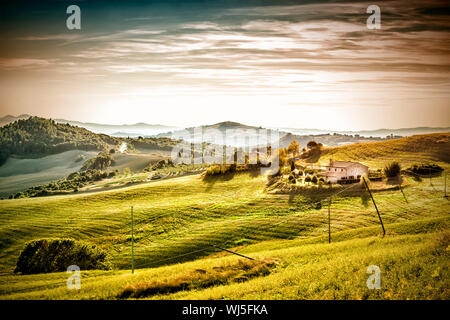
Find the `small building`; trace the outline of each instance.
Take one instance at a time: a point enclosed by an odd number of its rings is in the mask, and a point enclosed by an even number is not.
[[[343,161],[333,161],[331,158],[329,163],[326,167],[326,171],[323,175],[327,181],[329,181],[332,183],[337,183],[342,181],[346,181],[359,180],[364,174],[368,176],[369,169],[368,171],[369,167],[357,162]]]

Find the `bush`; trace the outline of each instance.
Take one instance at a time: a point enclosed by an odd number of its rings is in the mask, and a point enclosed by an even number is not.
[[[319,181],[318,180],[316,176],[315,175],[311,178],[311,182],[315,184]]]
[[[289,182],[293,184],[297,183],[296,182],[296,179],[294,175],[294,174],[291,173],[288,178]]]
[[[217,176],[221,175],[246,172],[253,172],[260,169],[260,168],[266,166],[262,164],[231,164],[229,165],[213,165],[209,167],[208,168],[202,175],[202,179],[205,179],[213,176]],[[274,175],[279,175],[280,173],[278,172]],[[287,173],[290,173],[289,169]]]
[[[429,175],[438,174],[445,170],[440,166],[435,164],[427,165],[422,165],[424,164],[418,165],[416,164],[411,167],[407,169],[407,170],[412,172],[416,174],[423,175]]]
[[[401,170],[401,168],[398,162],[391,162],[393,163],[389,163],[384,169],[384,174],[385,174],[387,178],[392,178],[396,177],[400,174]]]
[[[284,167],[281,169],[281,173],[284,175],[289,175],[291,171],[289,167]]]
[[[310,177],[309,175],[305,177],[304,182],[311,182],[311,175]]]
[[[317,141],[316,143],[313,139],[311,142],[310,140],[307,144],[307,148],[310,149],[316,148],[318,146]]]
[[[31,274],[57,272],[61,272],[66,271],[68,266],[73,265],[79,266],[81,270],[98,269],[107,270],[111,269],[106,252],[93,245],[70,239],[41,239],[28,242],[20,255],[15,268],[14,273]]]
[[[81,170],[83,171],[91,169],[104,170],[112,165],[114,165],[114,160],[111,154],[103,152],[101,152],[94,158],[92,158],[88,160],[84,163],[82,168]]]

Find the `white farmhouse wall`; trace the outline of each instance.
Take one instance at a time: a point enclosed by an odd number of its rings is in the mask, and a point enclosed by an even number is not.
[[[347,168],[347,177],[349,177],[353,176],[354,179],[357,179],[359,175],[360,177],[364,175],[364,174],[368,175],[368,167],[365,166],[360,164],[355,164]]]
[[[330,166],[327,167],[325,175],[327,180],[333,183],[335,183],[342,179],[358,179],[364,175],[368,175],[368,167],[359,163],[345,162],[330,162]]]

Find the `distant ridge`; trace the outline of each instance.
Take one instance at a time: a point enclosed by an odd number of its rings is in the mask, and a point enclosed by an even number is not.
[[[293,128],[280,128],[280,130],[286,131],[294,134],[301,135],[321,134],[334,133],[352,135],[356,134],[361,136],[370,137],[385,137],[389,135],[410,136],[419,134],[438,133],[445,133],[450,132],[450,127],[415,127],[411,128],[403,128],[391,129],[385,128],[373,130],[348,131],[334,130],[311,129],[303,128],[299,129]]]
[[[59,123],[68,124],[86,129],[95,133],[101,133],[115,136],[115,133],[121,133],[117,136],[125,136],[136,137],[140,135],[147,136],[153,136],[163,132],[181,129],[177,127],[158,124],[149,124],[141,122],[134,124],[124,124],[120,125],[102,124],[90,122],[85,122],[62,119],[54,119],[55,122]],[[0,126],[4,126],[18,120],[28,119],[32,115],[23,114],[18,116],[7,115],[7,116],[0,118]]]
[[[102,133],[114,136],[123,137],[129,136],[134,137],[142,136],[147,137],[169,137],[173,134],[184,130],[191,131],[201,128],[204,130],[209,129],[217,129],[224,132],[228,129],[241,129],[245,130],[250,129],[259,130],[257,129],[276,130],[282,133],[290,133],[296,135],[305,136],[329,134],[337,133],[343,135],[358,135],[366,137],[385,137],[390,135],[399,136],[410,136],[419,134],[438,133],[443,133],[450,132],[450,127],[425,127],[427,126],[408,128],[400,128],[394,129],[384,128],[373,130],[348,131],[307,128],[261,127],[247,125],[233,121],[225,121],[213,124],[183,128],[172,126],[157,124],[150,124],[142,122],[130,124],[115,125],[76,121],[61,119],[54,119],[58,123],[67,123],[84,128],[96,133]],[[31,116],[27,114],[22,114],[18,116],[8,115],[0,118],[0,126],[22,119],[26,119]]]

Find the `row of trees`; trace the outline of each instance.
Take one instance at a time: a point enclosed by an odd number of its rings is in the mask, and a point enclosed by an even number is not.
[[[306,158],[302,155],[306,155],[307,158],[311,153],[315,152],[323,147],[323,145],[312,140],[307,143],[307,149],[304,148],[300,151],[301,146],[296,140],[292,140],[288,147],[284,148],[280,148],[278,152],[279,156],[279,165],[281,169],[287,165],[290,165],[292,170],[296,169],[295,168],[295,159],[299,157]]]

